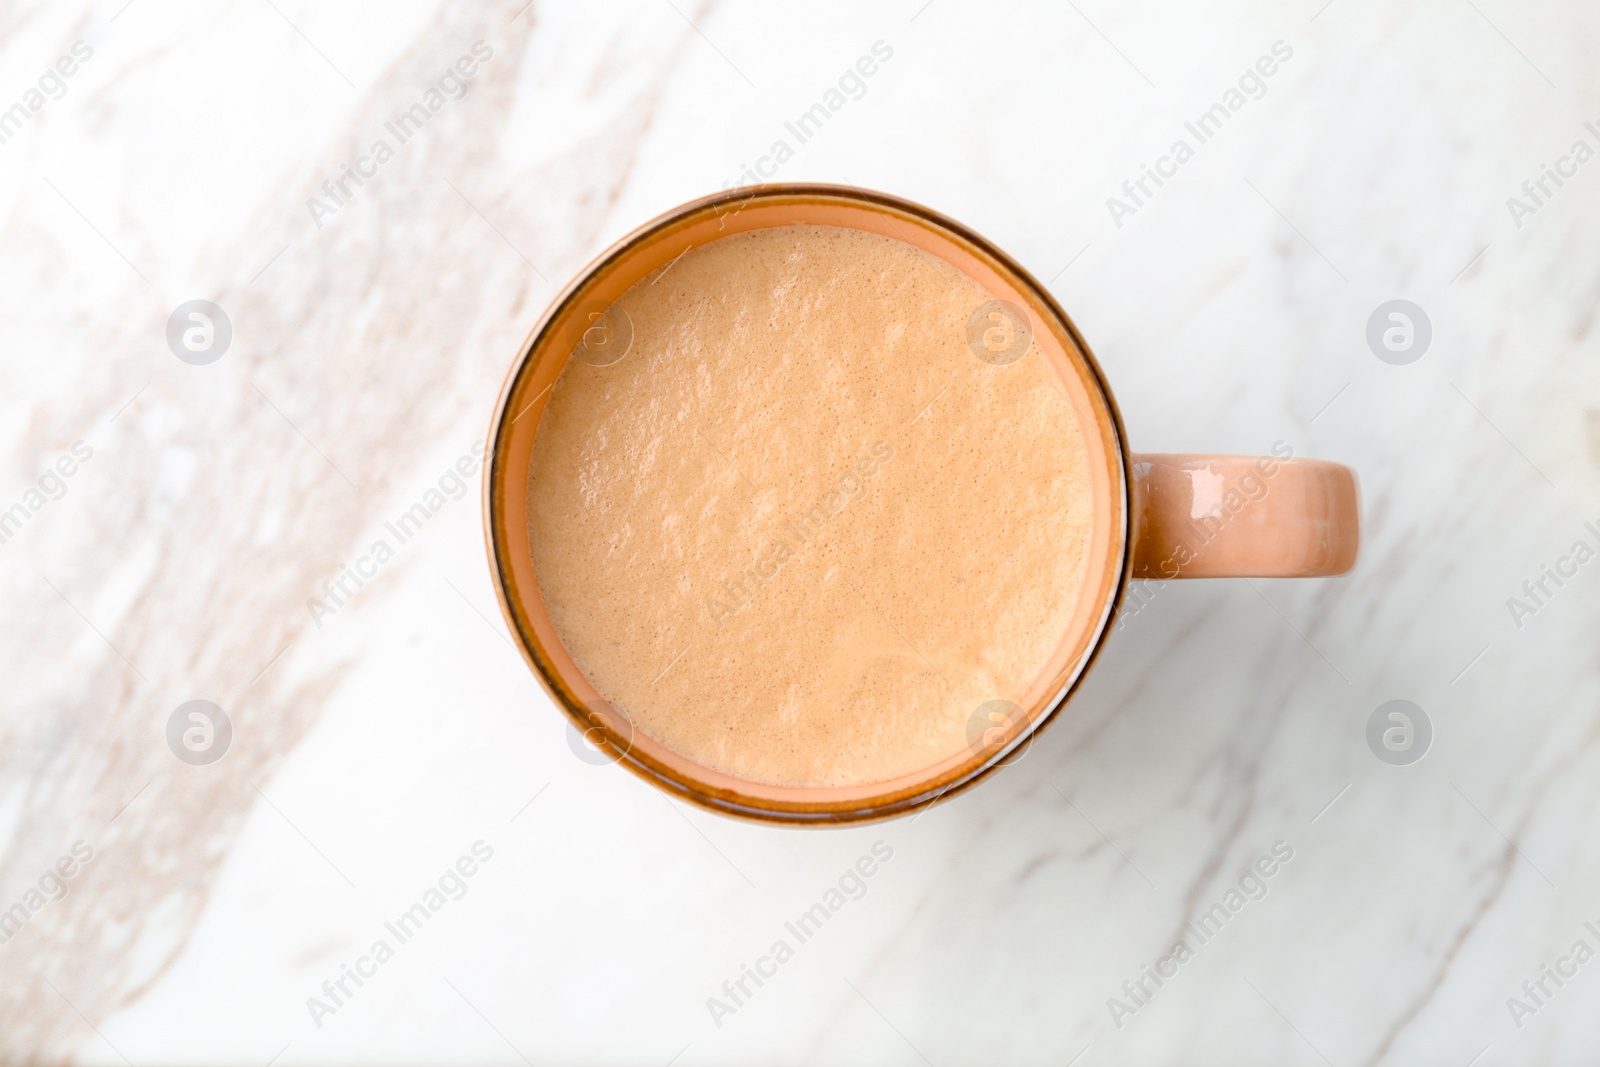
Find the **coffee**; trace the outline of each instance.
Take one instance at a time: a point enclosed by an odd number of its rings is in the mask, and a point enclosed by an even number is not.
[[[970,750],[974,713],[998,700],[1024,703],[1064,639],[1088,573],[1096,504],[1083,425],[1050,364],[994,308],[995,295],[943,260],[892,238],[847,228],[797,225],[754,230],[696,246],[625,291],[606,315],[627,347],[616,361],[571,359],[550,391],[534,443],[527,484],[529,544],[541,597],[562,642],[595,689],[651,737],[703,765],[747,781],[783,786],[860,786],[912,774]]]

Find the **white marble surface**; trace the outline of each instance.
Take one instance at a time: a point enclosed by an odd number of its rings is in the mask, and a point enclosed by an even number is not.
[[[1515,1022],[1506,1001],[1600,925],[1600,671],[1595,644],[1600,563],[1588,563],[1518,629],[1505,602],[1600,523],[1599,162],[1588,163],[1517,228],[1505,200],[1600,122],[1600,14],[1583,0],[1183,4],[820,4],[491,4],[19,0],[0,13],[0,107],[10,107],[80,38],[94,54],[0,151],[0,509],[12,507],[80,439],[93,455],[0,549],[0,910],[21,903],[29,923],[0,947],[0,1060],[109,1063],[845,1063],[1588,1064],[1600,1042],[1600,962],[1590,962]],[[915,821],[815,833],[750,826],[677,806],[618,768],[586,764],[503,634],[483,557],[477,488],[447,505],[335,616],[314,624],[305,603],[482,437],[503,372],[550,295],[600,248],[648,217],[733,179],[880,39],[894,55],[776,177],[846,181],[907,195],[969,222],[1048,280],[1103,360],[1139,449],[1261,452],[1278,439],[1361,472],[1367,539],[1358,571],[1338,581],[1170,584],[1117,633],[1081,694],[1020,764]],[[479,39],[494,51],[470,84],[319,229],[306,205]],[[1120,229],[1104,203],[1281,39],[1293,58]],[[1108,1003],[1279,840],[1294,858],[1136,1014],[1115,1024]],[[894,858],[720,1028],[706,1005],[880,839]],[[315,1021],[307,1004],[479,840],[493,857],[334,1013]],[[172,309],[196,297],[218,302],[234,324],[231,348],[209,367],[178,362],[163,340]],[[1363,738],[1373,708],[1402,696],[1425,708],[1436,735],[1421,763],[1382,764]],[[1366,318],[1392,297],[1424,306],[1435,336],[1419,363],[1390,367],[1366,348]],[[182,764],[163,738],[169,714],[195,697],[223,706],[235,736],[220,762]],[[78,841],[94,854],[33,914],[28,891]]]

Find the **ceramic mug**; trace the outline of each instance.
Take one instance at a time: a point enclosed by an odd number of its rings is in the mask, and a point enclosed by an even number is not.
[[[1279,454],[1259,457],[1133,453],[1105,376],[1078,331],[1044,286],[986,239],[934,211],[891,195],[844,186],[784,183],[727,191],[685,204],[642,226],[603,253],[561,292],[531,332],[508,376],[492,420],[484,478],[488,556],[500,605],[518,647],[553,700],[600,751],[671,794],[722,813],[782,823],[840,824],[905,814],[971,785],[1010,759],[1065,705],[1100,651],[1133,579],[1329,576],[1353,567],[1360,535],[1355,473],[1337,464]],[[609,321],[606,309],[627,289],[697,245],[739,232],[788,225],[842,226],[900,240],[953,264],[995,297],[969,322],[969,342],[978,358],[1002,362],[1033,346],[1052,364],[1085,429],[1095,504],[1087,575],[1073,621],[1037,684],[969,748],[927,769],[885,782],[847,786],[777,786],[738,779],[693,761],[634,726],[592,686],[561,642],[540,595],[527,528],[529,462],[544,405],[569,358],[601,364],[626,349],[625,323]]]

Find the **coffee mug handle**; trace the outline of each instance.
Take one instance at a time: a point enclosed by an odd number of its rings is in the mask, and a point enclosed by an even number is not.
[[[1311,577],[1344,574],[1355,565],[1359,539],[1359,500],[1354,470],[1336,463],[1309,459],[1212,455],[1134,454],[1134,579],[1245,577]]]

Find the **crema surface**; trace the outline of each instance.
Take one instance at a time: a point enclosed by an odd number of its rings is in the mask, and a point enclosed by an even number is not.
[[[1050,366],[1035,348],[1010,363],[980,358],[969,341],[969,320],[994,297],[954,267],[901,241],[851,229],[795,225],[730,236],[698,247],[628,290],[612,308],[632,322],[631,348],[611,366],[571,360],[554,385],[537,434],[529,477],[529,530],[539,589],[561,639],[592,684],[643,731],[701,764],[751,781],[789,786],[869,784],[916,772],[969,749],[974,711],[991,700],[1020,701],[1063,638],[1084,581],[1094,506],[1082,425]]]

